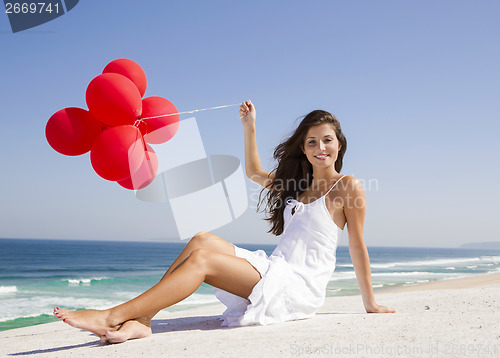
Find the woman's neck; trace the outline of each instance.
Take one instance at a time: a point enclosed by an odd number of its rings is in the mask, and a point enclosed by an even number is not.
[[[323,186],[327,185],[327,186],[331,184],[331,182],[339,178],[339,173],[337,173],[333,167],[329,167],[331,168],[325,168],[321,170],[317,169],[316,171],[313,167],[313,178],[311,183],[311,187],[314,188],[320,188]]]

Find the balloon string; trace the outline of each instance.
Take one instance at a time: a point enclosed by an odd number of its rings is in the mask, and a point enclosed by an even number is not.
[[[188,113],[192,113],[209,110],[216,109],[224,108],[229,107],[241,105],[239,103],[237,104],[226,105],[213,107],[210,108],[200,109],[189,111],[175,113],[160,115],[156,116],[146,117],[141,118],[141,120],[152,119],[157,118],[170,116],[184,114]]]

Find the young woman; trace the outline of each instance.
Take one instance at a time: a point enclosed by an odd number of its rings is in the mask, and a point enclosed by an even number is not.
[[[363,230],[365,215],[365,195],[360,182],[356,178],[339,174],[346,149],[346,140],[337,119],[328,112],[316,110],[306,116],[292,135],[275,149],[274,156],[278,164],[272,174],[262,169],[256,144],[255,107],[249,100],[241,104],[239,113],[245,134],[245,165],[247,177],[267,189],[266,203],[273,234],[282,236],[272,255],[268,257],[262,250],[252,252],[238,247],[210,233],[199,233],[194,236],[157,284],[139,296],[125,303],[104,311],[72,311],[55,308],[54,313],[59,319],[74,327],[87,330],[101,337],[102,342],[116,343],[151,335],[150,321],[157,312],[188,297],[204,282],[215,287],[217,296],[228,308],[223,314],[223,326],[239,326],[255,324],[265,324],[312,317],[324,302],[326,286],[335,268],[337,246],[346,223],[349,231],[349,250],[360,288],[366,313],[396,312],[394,309],[378,305],[375,301],[372,286],[369,258],[363,238]]]

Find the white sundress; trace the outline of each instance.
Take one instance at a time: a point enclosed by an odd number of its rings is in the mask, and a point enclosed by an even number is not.
[[[312,317],[324,303],[327,285],[335,268],[336,260],[336,250],[343,232],[333,221],[326,206],[325,199],[326,195],[343,179],[343,175],[322,197],[308,204],[292,199],[287,204],[284,211],[284,230],[281,238],[273,253],[268,257],[263,250],[251,251],[235,246],[235,256],[246,259],[261,274],[261,279],[254,287],[248,299],[237,296],[220,289],[215,289],[216,296],[227,308],[221,317],[222,326],[230,327],[252,325],[264,325],[291,320],[303,319]]]

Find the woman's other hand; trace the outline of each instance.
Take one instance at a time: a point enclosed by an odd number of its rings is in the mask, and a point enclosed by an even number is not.
[[[375,302],[375,304],[369,307],[365,307],[366,311],[366,313],[396,313],[396,310],[393,308],[377,305]]]
[[[394,313],[396,312],[395,309],[383,306],[376,304],[373,305],[368,307],[365,307],[367,313]]]

